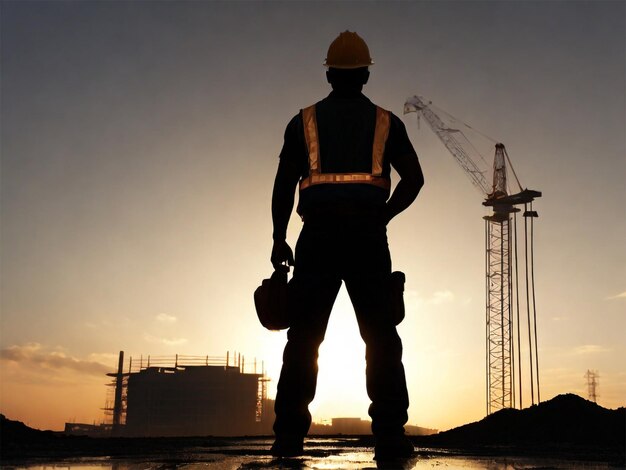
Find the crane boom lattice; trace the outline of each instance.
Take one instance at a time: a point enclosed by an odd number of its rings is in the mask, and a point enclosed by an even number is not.
[[[428,104],[424,103],[423,98],[415,96],[405,102],[404,112],[420,112],[431,128],[450,152],[469,178],[472,183],[484,194],[490,194],[490,186],[485,175],[485,173],[469,155],[460,141],[467,139],[461,130],[452,128],[445,124],[438,115],[434,113]]]

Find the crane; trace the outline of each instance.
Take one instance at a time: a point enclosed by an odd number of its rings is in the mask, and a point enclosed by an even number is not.
[[[486,312],[486,393],[487,415],[502,408],[516,407],[515,378],[517,372],[519,389],[518,402],[522,409],[522,374],[520,322],[520,310],[516,215],[521,210],[515,206],[524,205],[524,234],[526,286],[526,300],[531,400],[535,405],[535,382],[537,389],[537,401],[540,402],[537,346],[537,329],[534,284],[533,221],[538,215],[532,208],[533,199],[541,197],[542,192],[522,188],[503,143],[496,142],[494,160],[491,169],[483,158],[472,158],[471,153],[475,149],[461,127],[453,127],[446,123],[440,115],[448,115],[454,123],[460,121],[442,110],[436,110],[431,102],[420,96],[414,96],[407,99],[404,105],[404,114],[415,112],[425,120],[485,199],[482,204],[492,209],[492,213],[485,218]],[[518,188],[517,192],[510,193],[507,177],[507,167],[511,170]],[[515,345],[514,332],[517,332],[517,355]],[[468,124],[461,123],[467,128],[472,129]],[[490,185],[487,177],[492,176]],[[531,319],[531,304],[533,314]]]

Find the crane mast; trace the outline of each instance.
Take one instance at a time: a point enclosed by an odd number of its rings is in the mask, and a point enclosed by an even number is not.
[[[493,213],[485,217],[486,319],[486,391],[487,415],[502,408],[515,407],[517,401],[522,408],[522,370],[518,283],[516,221],[515,214],[520,211],[515,205],[525,205],[524,217],[531,220],[532,234],[532,218],[538,215],[532,208],[532,200],[541,196],[541,192],[521,188],[503,144],[496,143],[491,186],[487,181],[487,169],[482,169],[470,156],[462,142],[463,138],[471,145],[460,129],[451,128],[430,108],[431,102],[426,103],[421,96],[413,96],[404,103],[404,114],[415,112],[423,117],[464,171],[475,187],[479,189],[485,198],[483,205],[493,209]],[[537,384],[537,396],[539,401],[539,388],[535,305],[534,300],[534,281],[532,288],[535,333],[534,342],[535,360],[533,364],[533,343],[531,333],[530,296],[529,282],[526,286],[530,359],[529,363],[531,396],[534,405],[534,385]],[[521,191],[509,196],[507,187],[507,161]],[[515,373],[518,377],[519,393],[516,401]],[[526,234],[528,225],[525,221],[525,248],[528,254]],[[517,355],[514,335],[517,331]],[[526,262],[527,279],[529,269]],[[533,375],[533,367],[538,374]]]

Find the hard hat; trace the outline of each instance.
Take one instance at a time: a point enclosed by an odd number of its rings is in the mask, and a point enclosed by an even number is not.
[[[370,66],[374,63],[370,55],[369,48],[363,39],[355,32],[346,31],[339,34],[339,36],[330,44],[324,66],[342,69],[351,69]]]
[[[262,325],[269,330],[275,331],[285,329],[290,327],[290,319],[289,298],[293,287],[287,280],[288,275],[287,273],[288,269],[283,270],[276,270],[269,279],[263,280],[261,285],[254,291],[254,301],[258,317]]]

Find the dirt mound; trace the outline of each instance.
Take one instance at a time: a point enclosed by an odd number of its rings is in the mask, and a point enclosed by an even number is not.
[[[3,444],[14,441],[52,439],[55,437],[53,431],[42,431],[31,428],[19,421],[8,420],[3,414],[0,414],[0,438]]]
[[[573,394],[565,394],[523,410],[511,409],[504,409],[490,415],[482,420],[431,436],[419,437],[418,444],[428,446],[483,449],[501,448],[507,452],[516,449],[525,452],[550,453],[555,451],[581,453],[623,456],[626,438],[626,409],[609,410]]]

